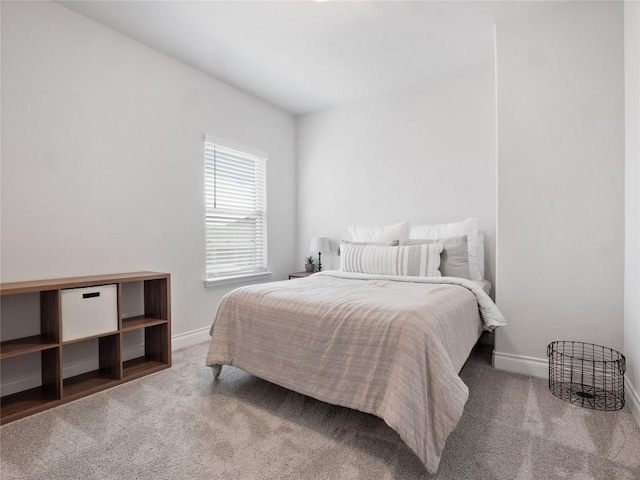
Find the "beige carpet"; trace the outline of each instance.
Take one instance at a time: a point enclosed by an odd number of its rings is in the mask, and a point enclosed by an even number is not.
[[[174,353],[174,368],[1,427],[1,479],[273,479],[519,479],[640,479],[640,431],[627,408],[617,412],[597,412],[570,405],[550,395],[545,381],[493,370],[488,364],[484,354],[474,354],[460,374],[471,392],[462,420],[449,438],[438,475],[428,476],[417,459],[382,420],[360,412],[329,405],[286,390],[227,366],[216,383],[204,363],[206,344],[201,344]]]

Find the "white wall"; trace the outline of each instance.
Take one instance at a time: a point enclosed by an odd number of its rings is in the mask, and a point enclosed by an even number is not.
[[[621,2],[570,2],[528,18],[497,25],[498,206],[497,303],[509,324],[496,332],[495,363],[497,367],[546,376],[546,345],[553,340],[576,340],[602,344],[621,351],[623,345],[624,163],[623,15]]]
[[[626,162],[625,189],[625,269],[624,312],[624,350],[627,360],[627,381],[628,403],[640,425],[640,247],[640,101],[640,3],[627,1],[624,5],[625,53],[625,155]]]
[[[333,240],[332,255],[323,255],[323,268],[339,268],[339,258],[335,255],[336,241],[349,238],[346,228],[350,224],[383,225],[407,220],[417,223],[436,223],[456,221],[476,215],[487,238],[487,279],[493,279],[495,224],[495,116],[494,69],[492,65],[480,69],[455,75],[408,89],[298,118],[298,235],[297,266],[301,270],[304,257],[308,255],[310,237],[326,236]]]
[[[204,289],[205,264],[203,180],[203,134],[209,134],[268,152],[269,265],[279,280],[293,269],[293,252],[296,247],[295,190],[295,119],[290,115],[54,3],[2,2],[2,191],[1,274],[3,282],[45,278],[146,270],[164,271],[172,274],[173,335],[206,329],[212,321],[222,295],[237,285]]]

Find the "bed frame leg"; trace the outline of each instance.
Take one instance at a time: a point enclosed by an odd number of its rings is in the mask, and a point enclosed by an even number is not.
[[[217,379],[221,373],[222,365],[212,365],[211,367],[214,379]]]

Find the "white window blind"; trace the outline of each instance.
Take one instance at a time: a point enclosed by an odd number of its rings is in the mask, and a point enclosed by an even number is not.
[[[205,183],[206,205],[206,273],[208,281],[224,278],[248,275],[267,271],[266,246],[266,156],[261,156],[231,148],[205,140]]]

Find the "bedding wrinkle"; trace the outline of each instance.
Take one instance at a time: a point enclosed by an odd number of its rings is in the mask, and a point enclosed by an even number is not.
[[[211,342],[207,356],[207,365],[233,365],[278,385],[332,404],[348,407],[381,417],[417,455],[429,472],[436,473],[447,437],[459,421],[469,393],[458,374],[484,327],[502,324],[504,320],[480,287],[467,280],[468,284],[461,285],[449,277],[438,277],[439,282],[413,277],[409,280],[391,279],[387,276],[321,272],[302,279],[242,287],[224,297],[213,326]]]

